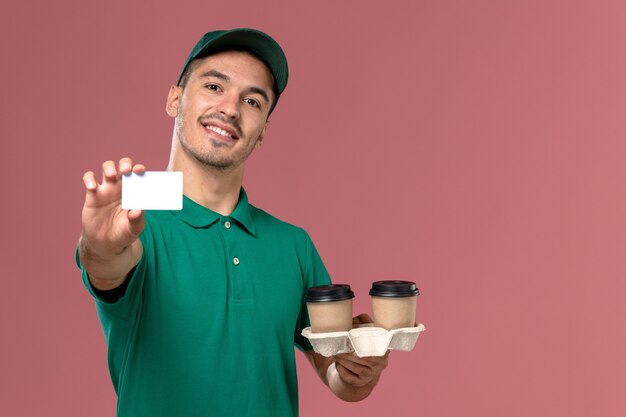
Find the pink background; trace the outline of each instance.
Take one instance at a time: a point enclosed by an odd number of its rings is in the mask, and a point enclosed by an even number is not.
[[[301,416],[533,416],[626,416],[626,301],[626,203],[624,162],[626,149],[626,7],[624,1],[386,1],[247,1],[210,2],[66,1],[42,1],[0,5],[3,152],[2,171],[0,309],[0,414],[8,416],[114,416],[115,397],[107,372],[104,339],[93,304],[73,263],[83,196],[81,173],[98,168],[103,160],[129,155],[156,170],[166,167],[173,121],[164,112],[166,94],[193,43],[208,29],[253,26],[271,33],[284,47],[291,65],[291,81],[272,119],[265,144],[249,161],[246,184],[252,203],[309,230],[334,280],[352,284],[357,295],[355,310],[370,312],[367,291],[372,280],[415,279],[421,291],[417,319],[428,327],[411,353],[394,352],[378,389],[363,403],[349,404],[334,399],[300,357]]]

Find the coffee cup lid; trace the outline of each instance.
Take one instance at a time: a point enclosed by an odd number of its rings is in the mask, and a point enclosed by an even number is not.
[[[305,300],[307,302],[327,302],[347,300],[354,298],[354,294],[349,285],[345,284],[330,284],[308,288]]]
[[[369,292],[369,296],[388,297],[407,297],[419,295],[419,291],[417,288],[415,283],[410,281],[394,280],[388,280],[384,281],[379,281],[373,282],[372,287]]]

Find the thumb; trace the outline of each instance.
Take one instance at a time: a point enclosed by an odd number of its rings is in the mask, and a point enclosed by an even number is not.
[[[129,226],[130,232],[134,235],[138,236],[143,230],[145,226],[144,210],[133,209],[128,211],[127,216],[129,222]]]
[[[353,325],[362,324],[373,323],[373,321],[369,315],[365,313],[363,313],[355,317],[353,317]]]

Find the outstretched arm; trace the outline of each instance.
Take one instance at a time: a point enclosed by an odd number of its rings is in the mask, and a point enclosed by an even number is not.
[[[84,174],[83,181],[86,188],[85,201],[82,212],[82,232],[79,239],[78,248],[80,262],[88,273],[91,284],[99,290],[109,290],[117,287],[123,283],[132,269],[137,265],[143,253],[141,242],[138,238],[144,227],[145,223],[143,211],[139,210],[122,210],[121,205],[121,176],[133,172],[141,174],[146,171],[144,165],[133,165],[131,158],[124,158],[119,161],[119,168],[111,161],[103,162],[103,181],[98,185],[94,173],[90,171]]]

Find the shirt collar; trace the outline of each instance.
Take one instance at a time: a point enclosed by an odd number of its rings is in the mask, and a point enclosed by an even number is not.
[[[183,194],[183,209],[171,212],[193,227],[198,228],[207,227],[217,222],[223,217],[229,217],[239,223],[252,235],[256,235],[256,230],[252,219],[251,210],[245,190],[241,188],[238,202],[233,212],[228,216],[222,216],[218,213],[211,210],[197,203]]]

